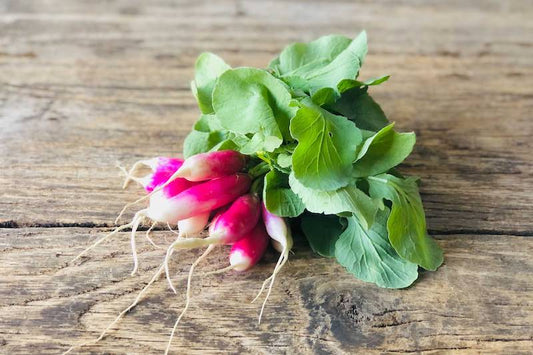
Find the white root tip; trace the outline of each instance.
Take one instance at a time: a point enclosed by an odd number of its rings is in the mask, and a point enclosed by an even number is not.
[[[132,166],[128,172],[123,166],[122,166],[118,163],[117,162],[117,167],[122,171],[125,176],[125,180],[122,187],[123,189],[127,188],[127,187],[132,180],[138,183],[142,184],[142,180],[139,178],[132,175],[136,172],[140,165],[148,165],[146,160],[141,160],[136,162],[132,165]]]
[[[166,223],[169,230],[173,233],[177,235],[179,236],[177,237],[182,237],[182,234],[179,232],[177,232],[173,229],[172,228],[168,222]]]

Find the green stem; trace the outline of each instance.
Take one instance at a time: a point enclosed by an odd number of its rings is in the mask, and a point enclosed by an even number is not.
[[[252,178],[253,179],[255,179],[265,174],[271,170],[271,168],[269,164],[265,162],[262,162],[257,165],[249,170],[248,173]]]
[[[250,192],[255,194],[259,196],[262,196],[263,184],[263,176],[260,176],[253,181],[251,186],[250,188]]]

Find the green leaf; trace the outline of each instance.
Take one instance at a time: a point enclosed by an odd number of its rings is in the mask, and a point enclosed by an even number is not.
[[[226,150],[241,150],[233,141],[234,135],[224,130],[214,114],[203,114],[196,122],[192,130],[185,139],[184,144],[183,153],[186,158],[193,155],[209,151]]]
[[[319,106],[321,106],[334,103],[340,96],[334,89],[327,87],[326,88],[322,88],[313,93],[313,94],[311,98],[313,102],[314,103]]]
[[[327,108],[332,111],[340,114],[346,117],[355,123],[358,128],[377,132],[382,128],[389,124],[389,122],[379,105],[368,95],[366,86],[363,88],[354,88],[344,92],[339,99],[333,104],[328,106]]]
[[[191,86],[194,94],[197,99],[200,110],[204,113],[213,113],[212,98],[212,92],[217,78],[224,72],[231,68],[221,58],[212,53],[206,52],[198,56],[195,66],[195,79]]]
[[[335,257],[335,244],[344,229],[339,217],[335,215],[309,214],[304,214],[301,219],[301,227],[313,251],[318,254],[325,257]]]
[[[194,130],[189,133],[184,142],[183,153],[186,158],[197,154],[206,152],[212,150],[213,148],[221,143],[226,141],[227,137],[225,133],[220,131],[209,132],[205,132]]]
[[[347,37],[340,35],[328,35],[319,38],[309,43],[294,43],[286,47],[280,54],[280,55],[269,64],[269,68],[274,68],[278,74],[290,75],[290,73],[304,68],[308,68],[319,65],[323,66],[323,63],[329,63],[344,50],[349,46],[352,41]]]
[[[228,138],[219,142],[219,143],[212,147],[209,151],[231,150],[234,150],[239,151],[240,147],[236,145],[234,141],[233,140]],[[230,136],[229,134],[226,136]]]
[[[369,79],[365,81],[361,81],[350,79],[346,79],[341,81],[338,85],[338,89],[341,93],[355,87],[372,86],[378,85],[386,81],[390,78],[390,75],[387,75],[376,78]]]
[[[337,85],[344,79],[355,79],[367,53],[367,43],[366,32],[363,31],[353,40],[337,35],[324,36],[307,44],[303,43],[294,43],[283,50],[279,57],[270,64],[271,68],[283,78],[293,88],[300,89],[313,93],[320,89],[328,87],[337,91]],[[297,82],[297,87],[293,86]]]
[[[347,228],[339,237],[335,245],[335,256],[338,262],[345,267],[348,271],[361,280],[374,283],[380,287],[391,288],[403,288],[412,284],[417,278],[418,274],[417,269],[417,265],[401,258],[390,244],[387,234],[386,223],[389,211],[385,210],[378,213],[375,224],[369,230],[365,230],[361,225],[356,217],[349,217]]]
[[[276,215],[283,217],[295,217],[300,215],[304,211],[305,207],[302,201],[290,188],[288,182],[288,175],[281,173],[276,170],[272,170],[265,175],[264,182],[263,198],[265,205],[268,210]]]
[[[382,174],[377,176],[368,178],[369,187],[371,196],[377,198],[383,198],[392,202],[392,210],[387,223],[389,238],[392,245],[398,254],[405,259],[417,264],[428,270],[435,270],[443,263],[443,255],[442,251],[438,245],[427,233],[425,216],[421,200],[416,183],[417,179],[412,177],[404,179],[399,178],[389,174]]]
[[[347,186],[333,191],[318,191],[306,187],[297,180],[292,172],[289,177],[289,184],[291,188],[302,200],[307,210],[314,213],[335,214],[346,212],[354,213],[363,224],[365,228],[369,228],[373,223],[379,204],[359,189],[353,183]]]
[[[414,133],[398,133],[393,130],[394,122],[382,129],[377,133],[365,141],[353,166],[354,168],[353,173],[355,177],[371,176],[386,172],[390,169],[401,163],[411,152],[416,141],[416,137]]]
[[[292,167],[292,156],[288,154],[284,153],[282,153],[278,155],[277,160],[277,164],[282,168],[288,168]]]
[[[298,144],[292,156],[293,170],[296,178],[304,185],[310,188],[329,191],[345,186],[350,182],[353,161],[355,157],[357,146],[362,140],[362,135],[355,125],[344,117],[334,115],[318,107],[303,106],[297,111],[296,115],[291,121],[290,130],[293,137],[298,140]]]
[[[216,115],[212,114],[202,114],[199,119],[195,122],[193,129],[198,131],[205,132],[222,131],[223,129],[216,117]]]
[[[239,68],[225,71],[219,78],[213,92],[213,106],[220,124],[229,131],[242,135],[252,134],[247,152],[252,152],[251,148],[259,150],[272,151],[281,145],[283,139],[290,139],[289,128],[289,122],[296,109],[290,106],[291,100],[291,95],[283,83],[264,70],[252,68]]]

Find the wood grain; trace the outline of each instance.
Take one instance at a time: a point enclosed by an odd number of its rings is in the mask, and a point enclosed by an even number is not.
[[[316,257],[302,241],[297,243],[290,264],[280,276],[267,307],[262,324],[257,326],[258,305],[249,303],[272,268],[276,257],[272,250],[252,273],[202,277],[194,279],[193,306],[180,327],[173,348],[176,353],[232,352],[249,353],[296,353],[423,352],[458,350],[465,353],[493,352],[527,353],[533,345],[533,304],[531,283],[533,242],[529,237],[448,235],[437,239],[446,252],[446,263],[437,272],[423,273],[415,286],[405,290],[386,290],[354,279],[332,260]],[[1,230],[0,276],[4,281],[0,286],[0,327],[6,353],[56,353],[81,340],[91,340],[123,309],[127,306],[152,275],[161,261],[163,251],[152,248],[147,242],[141,242],[141,277],[129,276],[132,265],[127,234],[122,234],[92,252],[73,267],[66,265],[88,241],[103,235],[104,231],[96,228],[22,228]],[[144,301],[127,316],[110,336],[97,345],[83,350],[117,353],[162,353],[171,328],[184,303],[185,274],[192,260],[199,255],[200,251],[178,253],[172,265],[179,294],[173,295],[163,279],[154,285]],[[225,266],[224,253],[215,253],[199,268],[200,272]],[[155,241],[162,244],[173,235],[168,232],[156,232]]]
[[[124,234],[73,267],[65,262],[108,228],[122,205],[140,195],[138,190],[121,191],[117,162],[128,165],[140,158],[180,153],[183,140],[199,113],[188,87],[196,56],[207,49],[220,55],[234,66],[264,66],[288,42],[309,40],[331,32],[352,35],[365,28],[369,34],[370,50],[361,74],[364,79],[390,73],[392,80],[370,91],[399,129],[417,132],[417,149],[401,168],[403,172],[420,176],[429,229],[445,250],[446,264],[435,273],[423,273],[415,286],[403,291],[384,290],[355,280],[332,261],[313,256],[302,241],[278,282],[262,326],[256,326],[257,305],[247,304],[273,266],[276,257],[272,251],[253,273],[197,278],[193,309],[183,323],[173,348],[176,353],[385,353],[529,353],[533,345],[533,266],[531,262],[533,227],[533,142],[533,61],[533,7],[530,1],[377,1],[360,3],[338,0],[289,1],[226,0],[216,1],[108,1],[0,1],[0,186],[0,353],[59,353],[80,339],[91,339],[131,300],[160,262],[161,252],[143,244],[141,277],[129,277],[130,260]],[[162,353],[171,325],[183,304],[183,295],[173,296],[159,280],[144,302],[123,320],[109,338],[82,352],[105,353]],[[182,253],[173,265],[182,290],[184,276],[196,253]],[[225,264],[223,252],[211,257],[209,268]],[[158,231],[158,240],[163,243],[170,233]]]

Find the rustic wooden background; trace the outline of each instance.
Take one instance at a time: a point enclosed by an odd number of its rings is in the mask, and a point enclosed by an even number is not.
[[[138,189],[123,190],[115,162],[130,164],[140,158],[180,153],[182,141],[199,112],[189,89],[195,57],[205,49],[217,53],[233,65],[263,66],[286,44],[334,32],[353,36],[362,29],[368,30],[370,49],[361,77],[366,78],[391,73],[391,80],[371,92],[401,130],[415,130],[419,139],[416,151],[403,166],[403,172],[420,175],[429,228],[445,252],[445,264],[436,272],[423,272],[415,285],[407,290],[386,290],[355,280],[333,261],[314,256],[303,242],[297,244],[289,265],[278,279],[261,326],[256,324],[258,305],[248,304],[277,259],[272,251],[253,272],[196,278],[192,308],[180,327],[172,349],[176,353],[455,353],[530,353],[533,348],[533,115],[533,4],[529,1],[372,1],[314,0],[130,1],[0,0],[0,354],[57,354],[78,341],[92,339],[132,300],[158,267],[163,252],[141,243],[141,276],[129,277],[131,262],[126,234],[119,235],[72,267],[66,262],[113,226],[112,221],[124,203],[142,194]],[[81,353],[163,353],[171,327],[184,302],[183,293],[172,295],[163,279],[157,282],[144,300],[100,344],[82,349]],[[181,252],[172,264],[181,291],[188,266],[199,252]],[[223,253],[212,256],[204,269],[225,264]],[[154,238],[163,244],[172,235],[160,230]]]

